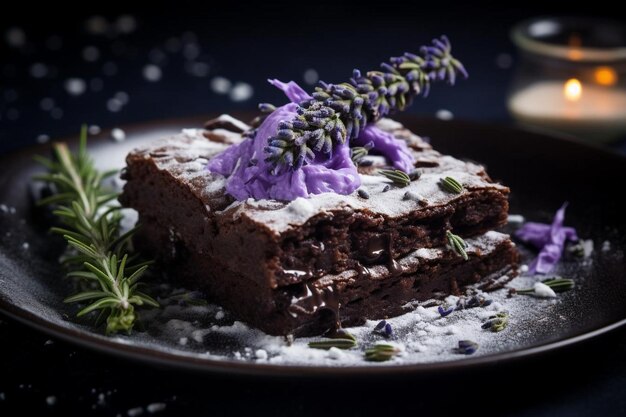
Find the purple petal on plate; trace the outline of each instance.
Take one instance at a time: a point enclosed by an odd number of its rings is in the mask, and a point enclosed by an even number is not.
[[[554,219],[551,225],[536,223],[526,223],[515,235],[523,241],[531,244],[540,249],[538,256],[529,267],[529,272],[533,273],[544,274],[550,273],[560,259],[564,248],[565,242],[569,240],[573,241],[578,240],[577,234],[574,228],[563,226],[567,203],[564,203],[560,209],[556,212]]]
[[[527,222],[521,228],[516,231],[515,236],[524,242],[531,244],[537,248],[540,249],[547,244],[550,240],[551,226],[543,223]]]

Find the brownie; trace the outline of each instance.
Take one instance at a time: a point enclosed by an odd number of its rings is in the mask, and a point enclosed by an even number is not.
[[[398,306],[401,300],[432,297],[438,290],[447,295],[455,285],[461,286],[501,269],[515,261],[513,245],[506,239],[495,250],[478,253],[467,262],[445,248],[447,229],[463,237],[479,236],[507,222],[509,188],[491,181],[482,166],[439,154],[427,143],[395,121],[383,118],[377,126],[405,141],[414,154],[420,177],[406,187],[398,187],[376,172],[387,163],[381,156],[367,156],[359,168],[362,181],[361,191],[348,195],[326,193],[292,201],[256,200],[236,201],[224,192],[225,178],[204,169],[208,160],[231,144],[238,143],[249,126],[233,118],[223,116],[209,123],[206,130],[188,130],[129,153],[124,177],[127,181],[120,201],[138,211],[145,244],[163,259],[168,258],[194,286],[205,289],[209,295],[246,321],[272,334],[310,334],[319,331],[319,314],[296,318],[289,310],[301,289],[327,282],[340,295],[336,302],[341,306],[339,318],[343,323],[354,323],[370,317],[399,314]],[[423,249],[442,252],[440,258],[421,263],[415,272],[397,266]],[[387,268],[386,284],[397,289],[376,303],[377,280],[365,272]],[[440,180],[448,175],[465,185],[460,195],[441,189]],[[439,280],[435,287],[418,292],[414,284],[431,276],[428,281]],[[366,278],[349,280],[350,273]],[[370,300],[379,312],[369,308]],[[491,258],[500,251],[499,259]],[[359,306],[358,298],[366,300]]]
[[[155,222],[143,223],[139,237],[142,249],[154,254],[178,283],[204,292],[239,319],[272,335],[312,336],[334,330],[339,325],[344,327],[362,324],[368,319],[382,319],[400,315],[415,307],[417,302],[444,298],[449,295],[463,295],[465,286],[481,282],[490,290],[500,288],[516,274],[515,268],[519,253],[507,235],[491,231],[477,237],[466,239],[468,260],[464,260],[446,247],[418,249],[396,260],[394,268],[384,264],[345,270],[338,274],[327,274],[314,279],[276,288],[261,285],[252,277],[234,271],[228,262],[189,251],[185,244]]]

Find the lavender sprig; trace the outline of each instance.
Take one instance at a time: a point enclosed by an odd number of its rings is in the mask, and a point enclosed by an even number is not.
[[[320,83],[311,99],[301,102],[297,110],[298,115],[291,120],[281,122],[275,135],[269,138],[265,149],[267,161],[273,164],[273,172],[277,173],[286,167],[296,169],[311,162],[319,152],[329,157],[334,146],[356,138],[366,125],[376,121],[394,111],[402,111],[408,106],[414,96],[428,94],[431,82],[438,81],[446,81],[453,86],[458,75],[468,76],[463,64],[451,55],[451,43],[444,35],[440,39],[434,39],[431,46],[421,47],[419,55],[407,53],[381,64],[381,69],[363,74],[358,70],[353,70],[353,75],[348,82],[337,84]]]

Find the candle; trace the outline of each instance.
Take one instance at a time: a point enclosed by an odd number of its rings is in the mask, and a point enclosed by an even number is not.
[[[610,140],[623,135],[626,131],[626,90],[609,88],[592,84],[584,85],[578,80],[574,78],[564,82],[552,81],[540,81],[530,85],[514,93],[509,100],[508,106],[513,116],[521,122],[531,125],[543,127],[561,131],[593,140]],[[606,84],[610,84],[610,72],[603,74]]]
[[[626,137],[626,26],[622,23],[586,17],[543,17],[522,22],[513,28],[511,37],[520,50],[520,61],[517,66],[507,104],[511,114],[519,123],[564,132],[583,139],[599,142],[605,142]]]

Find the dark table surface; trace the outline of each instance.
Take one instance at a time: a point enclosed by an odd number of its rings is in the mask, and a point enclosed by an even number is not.
[[[281,95],[264,81],[269,76],[298,82],[310,89],[317,77],[330,81],[344,80],[354,67],[370,69],[387,56],[409,50],[442,33],[447,33],[472,76],[455,87],[435,88],[428,100],[419,99],[410,111],[422,115],[441,116],[444,109],[457,118],[512,124],[504,103],[517,58],[507,32],[516,21],[536,15],[559,13],[559,8],[538,3],[526,8],[506,8],[486,2],[460,6],[454,4],[407,7],[388,1],[377,10],[365,5],[312,4],[295,18],[290,6],[274,4],[244,8],[183,12],[184,1],[180,8],[170,14],[144,11],[108,12],[94,19],[91,14],[68,15],[61,19],[47,19],[44,12],[34,16],[26,12],[0,18],[0,153],[76,133],[83,122],[96,130],[140,121],[250,109],[260,100],[281,104]],[[261,379],[186,373],[134,363],[86,350],[48,337],[0,314],[0,416],[22,415],[30,411],[43,415],[167,415],[293,415],[399,413],[409,411],[432,414],[483,413],[517,415],[626,415],[626,334],[624,330],[537,359],[442,375],[417,375],[413,378],[360,380]],[[623,18],[623,13],[603,10],[602,15]],[[626,151],[625,141],[612,145],[617,151]],[[598,14],[597,10],[580,10],[576,14]]]

